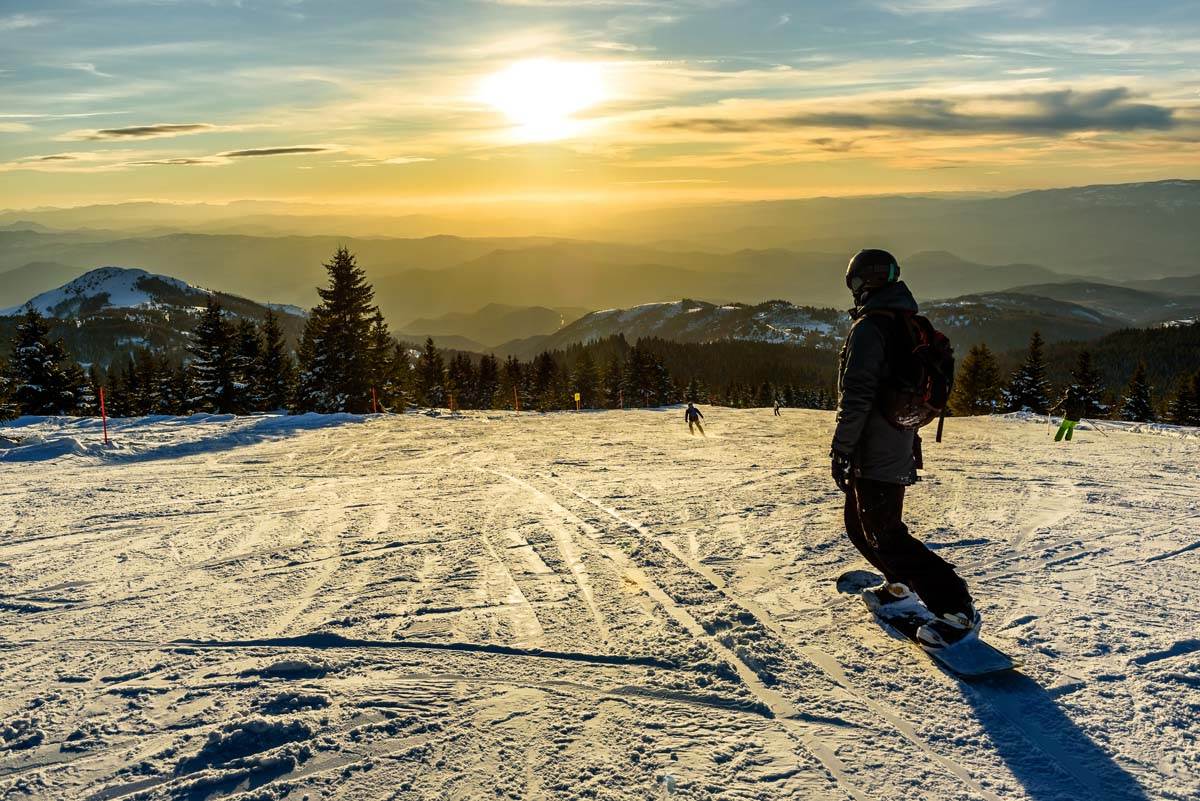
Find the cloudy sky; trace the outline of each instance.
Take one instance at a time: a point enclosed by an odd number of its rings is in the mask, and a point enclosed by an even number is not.
[[[928,191],[993,190],[1200,176],[1200,3],[1185,0],[843,0],[837,3],[718,0],[447,0],[357,2],[353,0],[0,0],[0,206],[12,208],[134,199],[207,200],[266,198],[406,206],[479,200],[564,199],[709,199]]]

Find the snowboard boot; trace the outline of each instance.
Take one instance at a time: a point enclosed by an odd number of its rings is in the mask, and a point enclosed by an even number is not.
[[[915,594],[903,583],[891,583],[885,581],[881,586],[864,589],[862,595],[865,604],[874,614],[887,616],[903,612],[917,614],[921,611],[921,605]]]
[[[917,631],[916,638],[919,644],[928,649],[937,649],[944,648],[973,637],[977,637],[981,622],[979,614],[972,609],[967,612],[951,612],[938,616],[922,625]]]

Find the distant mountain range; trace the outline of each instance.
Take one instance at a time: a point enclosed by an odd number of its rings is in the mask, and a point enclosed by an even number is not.
[[[413,340],[422,340],[430,336],[440,345],[457,349],[484,350],[514,340],[551,334],[587,313],[585,308],[565,308],[553,309],[537,306],[525,307],[491,303],[472,313],[454,312],[437,317],[415,319],[395,332],[398,337]]]
[[[543,204],[512,203],[443,214],[403,214],[274,201],[244,201],[228,204],[175,204],[142,202],[60,209],[31,209],[0,212],[0,228],[32,223],[62,232],[87,228],[93,238],[152,238],[181,231],[272,238],[303,237],[317,230],[339,235],[338,241],[359,245],[383,237],[421,238],[451,232],[470,238],[552,237],[560,239],[635,243],[666,251],[701,251],[728,253],[743,249],[837,253],[839,263],[860,246],[884,246],[902,255],[925,251],[948,251],[980,263],[1026,263],[1046,265],[1059,272],[1109,280],[1127,278],[1134,271],[1147,278],[1194,273],[1195,230],[1200,230],[1200,180],[1162,181],[1040,190],[1013,194],[837,197],[656,207],[573,203],[569,209]],[[83,262],[40,256],[24,260],[55,260],[81,267],[108,262],[182,273],[171,265],[97,254]],[[188,280],[216,285],[222,282],[189,275]]]
[[[188,345],[188,337],[211,297],[219,300],[226,313],[234,317],[262,321],[270,309],[275,312],[289,340],[295,343],[304,324],[305,312],[294,306],[258,303],[235,295],[200,288],[170,276],[149,273],[145,270],[108,266],[89,271],[58,288],[37,295],[25,303],[0,310],[0,349],[6,349],[19,316],[26,305],[32,305],[44,315],[54,319],[54,334],[63,337],[69,350],[80,362],[106,365],[137,347],[146,347],[160,353],[181,355]]]
[[[529,213],[525,223],[505,215],[495,227],[506,236],[469,237],[440,235],[416,238],[279,234],[283,230],[332,230],[357,220],[356,230],[409,232],[416,218],[320,215],[318,207],[304,207],[291,219],[279,204],[188,207],[146,203],[58,210],[25,210],[0,213],[0,305],[12,305],[63,282],[99,263],[131,265],[251,297],[272,297],[304,307],[315,303],[315,287],[325,282],[322,264],[340,244],[354,251],[377,289],[377,301],[394,326],[409,331],[408,320],[472,312],[492,302],[515,307],[573,308],[628,307],[655,300],[689,297],[720,305],[733,302],[756,304],[778,297],[806,307],[845,304],[842,274],[848,255],[862,245],[885,245],[899,256],[905,277],[920,298],[942,298],[1007,290],[1019,286],[1082,282],[1119,284],[1138,276],[1134,290],[1172,291],[1143,283],[1173,276],[1179,292],[1200,294],[1194,251],[1200,223],[1200,181],[1165,181],[1027,192],[1007,197],[857,197],[722,204],[567,215]],[[425,216],[418,219],[444,230],[476,230],[480,227]],[[190,218],[206,233],[177,231]],[[138,234],[116,228],[121,221],[136,222]],[[266,216],[273,224],[260,226],[252,221]]]
[[[591,313],[552,334],[510,342],[493,350],[501,354],[529,358],[539,352],[620,334],[632,341],[644,336],[683,342],[706,342],[735,339],[794,344],[823,349],[839,348],[851,321],[845,312],[830,308],[800,307],[782,300],[753,305],[739,304],[718,305],[686,299],[678,302],[644,304],[627,309],[613,309]],[[1039,330],[1049,342],[1093,339],[1131,325],[1126,319],[1071,302],[1013,292],[975,294],[922,304],[921,311],[941,330],[945,331],[960,352],[981,341],[1001,351],[1024,346],[1033,330]]]
[[[843,282],[845,254],[772,249],[714,253],[666,250],[596,242],[536,240],[472,240],[448,237],[414,240],[342,240],[332,237],[294,237],[274,238],[181,234],[158,237],[96,241],[83,234],[51,234],[26,231],[0,231],[0,271],[0,304],[13,305],[72,278],[97,262],[127,264],[170,274],[195,285],[220,286],[245,297],[272,297],[307,308],[316,302],[315,288],[327,280],[322,264],[339,244],[351,246],[375,288],[377,302],[394,327],[427,334],[408,321],[473,312],[489,304],[518,308],[541,307],[552,310],[634,306],[655,299],[690,297],[718,304],[732,302],[757,303],[780,298],[805,306],[842,306],[849,298]],[[1006,289],[1019,284],[1063,282],[1078,278],[1032,264],[980,265],[941,251],[900,256],[904,276],[920,297],[942,297]],[[496,331],[478,331],[483,344],[495,344]]]
[[[581,314],[579,309],[488,304],[473,312],[416,319],[394,331],[399,339],[417,343],[430,335],[441,348],[529,359],[541,352],[621,334],[631,341],[649,336],[688,344],[730,340],[792,344],[826,351],[838,348],[850,323],[845,311],[829,307],[802,306],[778,299],[755,304],[686,300],[648,303]],[[56,331],[80,361],[105,365],[140,346],[181,357],[200,313],[211,297],[217,297],[230,315],[260,320],[274,308],[292,342],[297,341],[306,313],[298,307],[252,301],[233,294],[200,288],[174,277],[131,268],[105,267],[90,271],[27,301],[56,321]],[[1007,291],[975,293],[921,303],[922,311],[951,338],[961,356],[972,343],[985,342],[999,353],[1023,348],[1032,330],[1040,330],[1048,342],[1093,341],[1122,329],[1200,318],[1200,297],[1086,282],[1025,285]],[[0,352],[6,348],[22,304],[0,310]],[[918,278],[923,265],[950,256],[931,254],[915,259]],[[1007,275],[1028,275],[1029,269],[1017,265]]]
[[[718,305],[701,301],[684,299],[680,301],[642,304],[628,309],[610,309],[591,313],[551,334],[508,343],[497,349],[501,354],[529,358],[543,350],[559,349],[570,345],[622,334],[631,342],[644,337],[654,337],[681,342],[709,342],[721,340],[745,340],[803,345],[820,348],[834,348],[845,328],[845,314],[836,310],[796,306],[785,301],[771,301],[757,305],[737,304]]]
[[[1053,284],[1039,284],[1014,287],[1011,292],[1070,302],[1081,305],[1131,326],[1155,325],[1171,321],[1196,317],[1200,312],[1200,275],[1191,279],[1166,279],[1156,282],[1144,282],[1152,286],[1160,286],[1159,290],[1146,289],[1089,282],[1076,282]]]

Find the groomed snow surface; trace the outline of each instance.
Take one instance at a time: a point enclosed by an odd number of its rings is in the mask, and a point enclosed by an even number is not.
[[[827,412],[705,409],[708,438],[689,437],[679,410],[550,414],[473,413],[462,416],[162,418],[116,422],[113,448],[99,446],[99,423],[27,418],[0,433],[0,799],[857,799],[1196,799],[1200,792],[1200,438],[1176,429],[1079,431],[1071,443],[1053,443],[1044,421],[994,418],[948,419],[944,444],[926,443],[926,479],[908,494],[908,520],[971,581],[991,641],[1025,663],[1020,674],[967,685],[942,673],[911,644],[890,637],[834,579],[864,565],[845,539],[826,457],[833,416]]]

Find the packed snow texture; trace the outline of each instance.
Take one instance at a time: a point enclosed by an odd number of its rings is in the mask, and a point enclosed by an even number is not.
[[[944,443],[925,442],[926,476],[908,495],[909,523],[970,580],[990,641],[1024,663],[1020,673],[968,684],[945,675],[912,644],[890,637],[834,579],[864,564],[846,540],[826,456],[833,417],[827,412],[705,409],[707,438],[688,436],[680,410],[550,414],[151,418],[115,422],[106,448],[97,421],[27,418],[0,430],[0,799],[822,799],[1194,799],[1200,796],[1200,437],[1181,429],[1105,425],[1054,444],[1043,418],[948,419]]]

